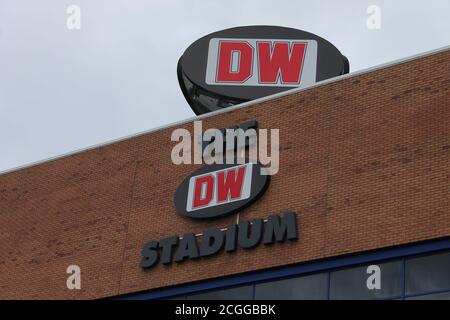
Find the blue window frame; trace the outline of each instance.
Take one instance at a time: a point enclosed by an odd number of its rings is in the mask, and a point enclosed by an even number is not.
[[[115,297],[115,299],[128,299],[139,300],[162,299],[174,297],[185,297],[189,295],[204,293],[210,290],[220,289],[222,293],[233,287],[248,286],[253,286],[251,299],[255,299],[255,287],[271,281],[277,281],[288,278],[322,273],[326,274],[327,280],[327,298],[330,298],[330,289],[333,285],[331,273],[336,272],[342,269],[371,264],[381,264],[391,262],[395,260],[401,264],[399,274],[401,285],[400,293],[394,296],[380,297],[384,299],[411,299],[425,297],[447,298],[450,288],[444,288],[440,287],[436,289],[428,284],[422,286],[428,291],[416,292],[412,293],[408,291],[406,277],[411,277],[410,270],[421,266],[414,266],[415,261],[422,262],[421,256],[436,255],[446,250],[450,250],[450,237],[436,240],[423,242],[356,254],[343,256],[331,259],[310,262],[254,272],[230,277],[209,280],[132,294]],[[235,290],[228,290],[231,293]],[[446,257],[446,253],[441,256]]]

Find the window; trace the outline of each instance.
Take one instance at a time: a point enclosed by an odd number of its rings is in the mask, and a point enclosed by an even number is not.
[[[367,279],[372,275],[367,273],[367,268],[369,265],[335,271],[330,272],[330,299],[376,299],[400,296],[402,292],[402,261],[394,261],[385,263],[377,264],[380,268],[381,274],[381,289],[368,289],[367,284]]]
[[[294,273],[290,268],[290,278],[281,278],[286,272],[274,273],[272,269],[264,282],[253,282],[249,278],[246,283],[239,286],[213,289],[206,291],[169,297],[167,299],[181,300],[185,299],[194,300],[203,300],[207,299],[216,300],[222,299],[227,300],[288,300],[357,299],[396,299],[419,300],[450,300],[450,249],[444,251],[440,250],[425,254],[417,252],[415,256],[405,256],[397,255],[397,260],[390,260],[367,262],[363,265],[339,264],[346,267],[335,269],[323,267],[315,267],[318,273],[311,273],[311,267],[303,268],[304,264],[299,266],[299,271]],[[375,265],[380,268],[381,284],[381,289],[369,289],[367,285],[369,278],[373,280],[374,270],[368,272],[368,265]],[[369,260],[358,259],[358,261],[372,261],[373,257]],[[450,248],[450,240],[445,240],[447,244]],[[336,261],[332,261],[332,265],[339,265]],[[323,263],[329,264],[330,260]],[[368,282],[374,284],[373,281]]]
[[[446,289],[450,289],[450,252],[443,253],[413,258],[411,258],[406,260],[406,294],[417,294]]]
[[[313,275],[298,277],[258,284],[255,287],[255,299],[262,300],[272,300],[284,299],[288,300],[321,299],[327,299],[328,275],[327,273],[322,273]]]
[[[237,287],[225,289],[215,290],[204,292],[187,296],[187,300],[220,300],[224,299],[229,300],[249,300],[253,299],[253,286],[243,286],[241,287]]]

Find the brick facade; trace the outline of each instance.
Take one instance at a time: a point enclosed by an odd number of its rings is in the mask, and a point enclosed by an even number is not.
[[[249,251],[240,249],[232,254],[223,252],[212,257],[165,266],[160,264],[144,272],[139,266],[141,249],[144,243],[169,236],[202,231],[205,227],[222,226],[235,222],[236,215],[209,221],[194,221],[175,212],[172,201],[175,190],[184,178],[200,165],[172,165],[170,157],[173,144],[169,139],[174,126],[0,175],[0,298],[90,299],[117,295],[346,254],[442,237],[450,235],[450,49],[363,73],[263,102],[204,118],[203,127],[225,128],[249,120],[257,120],[260,128],[280,128],[280,172],[272,178],[270,187],[261,199],[240,213],[240,219],[248,220],[293,210],[298,213],[299,237],[298,242],[261,246]],[[72,264],[80,265],[82,273],[82,290],[67,290],[66,285],[66,267]],[[193,130],[192,122],[176,126]]]

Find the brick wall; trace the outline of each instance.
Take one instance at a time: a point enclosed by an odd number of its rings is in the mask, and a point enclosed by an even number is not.
[[[0,175],[0,298],[22,299],[41,298],[86,299],[117,295],[239,273],[450,235],[450,50],[354,76],[306,90],[203,119],[205,127],[229,127],[247,120],[257,119],[260,128],[280,128],[280,172],[272,178],[270,187],[261,199],[240,213],[240,219],[248,220],[293,210],[297,211],[300,236],[298,242],[279,244],[247,251],[241,249],[231,254],[224,252],[212,257],[165,266],[159,264],[146,272],[139,268],[140,252],[144,243],[169,236],[202,231],[205,227],[226,225],[235,221],[235,216],[209,221],[195,221],[177,214],[172,204],[174,192],[183,179],[200,166],[196,165],[174,166],[170,160],[172,127],[16,171]],[[82,290],[67,290],[65,269],[71,264],[80,265],[82,273]],[[192,122],[178,126],[193,130]]]

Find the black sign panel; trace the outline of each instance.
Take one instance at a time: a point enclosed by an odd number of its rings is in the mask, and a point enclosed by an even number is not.
[[[268,175],[261,175],[261,165],[257,163],[248,162],[243,164],[219,164],[207,165],[199,169],[193,173],[183,181],[176,191],[174,198],[174,202],[177,212],[188,217],[201,219],[204,218],[212,218],[227,215],[235,212],[247,206],[256,200],[266,189],[270,180]]]
[[[348,60],[331,43],[320,37],[311,33],[291,28],[271,26],[250,26],[246,27],[238,27],[212,33],[198,40],[188,47],[178,62],[178,76],[180,85],[186,98],[194,111],[198,114],[220,109],[232,105],[266,96],[297,87],[304,87],[326,79],[341,75],[349,72]]]

